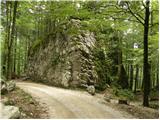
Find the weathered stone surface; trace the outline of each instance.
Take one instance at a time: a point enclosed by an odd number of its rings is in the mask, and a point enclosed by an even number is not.
[[[9,99],[6,97],[2,98],[4,99],[1,98],[1,100],[2,104],[6,105],[8,103]]]
[[[87,86],[87,90],[89,94],[90,93],[92,95],[96,94],[95,93],[95,88],[92,84],[91,86]]]
[[[2,84],[1,87],[1,94],[4,94],[8,92],[7,89],[7,85],[6,84]]]
[[[6,82],[5,80],[1,79],[1,89],[0,87],[1,91],[1,94],[4,94],[11,91],[15,89],[16,85],[14,81],[8,81]]]
[[[15,89],[16,85],[14,81],[11,81],[7,82],[7,88],[8,92],[9,92]]]
[[[26,76],[21,79],[23,80],[26,81],[24,80],[29,80],[31,78]]]
[[[0,78],[0,81],[1,85],[6,83],[6,81],[4,79]]]
[[[84,83],[90,85],[90,83],[94,84],[97,78],[95,77],[97,76],[93,66],[94,66],[93,62],[92,51],[94,49],[95,43],[95,38],[94,34],[88,31],[82,31],[77,33],[77,35],[65,35],[65,39],[60,33],[57,33],[56,38],[52,38],[54,39],[48,41],[48,44],[44,47],[40,47],[35,53],[30,55],[29,58],[28,76],[34,80],[37,81],[41,81],[49,83],[53,85],[68,87],[71,86],[76,87],[81,86],[81,81],[87,81]],[[78,28],[80,25],[80,21],[78,20],[72,20],[71,19],[70,24]]]
[[[0,118],[5,119],[16,119],[20,118],[21,114],[19,108],[14,106],[5,106],[1,103],[0,102],[1,110],[1,114]]]
[[[1,78],[0,79],[0,84],[1,90],[1,94],[4,94],[8,92],[7,89],[7,85],[5,80]]]

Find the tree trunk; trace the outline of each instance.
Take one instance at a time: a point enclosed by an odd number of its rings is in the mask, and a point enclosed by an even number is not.
[[[144,58],[143,65],[144,63],[143,75],[144,89],[143,104],[145,106],[149,106],[149,99],[150,85],[150,81],[149,79],[150,75],[149,77],[148,64],[148,39],[149,23],[149,14],[150,16],[149,7],[150,1],[148,0],[146,2],[145,13],[145,17],[144,32]]]
[[[132,91],[133,83],[133,65],[131,63],[130,70],[130,87],[129,87]]]
[[[14,48],[15,46],[14,53],[14,65],[13,69],[14,69],[13,71],[16,75],[16,59],[17,61],[16,56],[17,52],[16,54],[17,50],[17,31],[16,33],[15,41],[15,45]]]
[[[127,68],[128,68],[127,71],[128,75],[127,73],[129,79],[130,72],[129,74],[130,66],[128,63]]]
[[[134,93],[136,93],[137,85],[138,81],[138,77],[139,69],[138,65],[136,65],[136,73],[135,80]]]
[[[141,75],[142,73],[141,79],[142,83],[141,87],[142,91],[144,89],[144,85],[143,74],[143,68],[145,67],[142,67]]]
[[[159,88],[159,68],[157,66],[156,78],[157,83],[156,81],[157,86],[156,84],[157,88]]]
[[[128,79],[127,74],[124,67],[122,63],[122,52],[119,53],[119,57],[118,60],[119,58],[118,71],[118,82],[120,86],[124,89],[124,88],[128,88]]]
[[[139,76],[138,84],[137,88],[140,89],[141,89],[141,67],[139,65],[139,74],[138,72]]]
[[[14,5],[13,17],[12,24],[11,28],[12,26],[11,31],[11,37],[9,41],[8,50],[8,58],[7,71],[7,80],[10,79],[11,79],[11,53],[13,41],[14,40],[15,26],[16,19],[17,5],[18,1],[16,1],[15,0]]]
[[[5,30],[6,34],[5,37],[5,47],[4,45],[5,52],[2,63],[3,67],[2,66],[3,69],[2,76],[5,76],[7,79],[7,64],[8,58],[7,57],[8,53],[7,55],[8,49],[8,44],[9,46],[8,42],[8,38],[9,26],[9,2],[6,2],[6,25]]]
[[[24,72],[26,72],[28,61],[27,62],[28,57],[27,59],[28,53],[28,39],[26,39],[25,42],[26,45],[25,50],[24,59],[25,57],[24,62]]]
[[[6,2],[7,6],[7,9],[8,7],[7,12],[7,44],[6,42],[7,46],[7,56],[6,69],[6,79],[8,80],[9,79],[10,69],[10,65],[9,61],[10,63],[9,58],[10,60],[9,56],[10,52],[9,53],[10,41],[10,35],[11,21],[12,17],[11,19],[12,15],[11,17],[11,13],[12,9],[11,11],[12,6],[12,2],[8,1]]]
[[[122,42],[120,38],[118,38],[119,45],[118,52],[118,83],[123,89],[128,88],[128,77],[126,71],[122,62],[122,50],[121,46]]]
[[[20,49],[19,47],[18,55],[18,59],[17,68],[17,73],[19,77],[20,75]],[[20,43],[19,42],[19,44],[20,44]]]

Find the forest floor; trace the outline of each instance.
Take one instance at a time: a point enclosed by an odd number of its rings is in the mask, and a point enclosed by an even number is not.
[[[136,118],[143,119],[158,119],[159,117],[159,111],[156,109],[144,107],[142,105],[138,105],[136,102],[133,106],[133,103],[132,105],[118,104],[113,104],[112,102],[112,104],[108,102],[105,102],[106,105],[117,109],[118,110],[122,111],[126,111],[128,113],[132,115]]]
[[[113,88],[110,87],[105,90],[99,93],[103,96],[101,97],[104,98],[107,102],[104,103],[108,106],[110,106],[117,109],[121,111],[125,111],[130,114],[137,118],[144,119],[158,119],[159,117],[159,101],[157,99],[154,101],[150,101],[149,104],[150,102],[150,107],[145,107],[142,105],[143,97],[143,93],[141,92],[136,92],[138,93],[134,94],[134,97],[132,96],[133,97],[132,100],[130,95],[124,96],[126,97],[119,96],[115,96],[113,90],[114,92]],[[127,102],[127,104],[123,103],[124,104],[120,104],[119,105],[118,100],[126,100]],[[159,94],[155,93],[154,94],[152,93],[155,98],[159,98]],[[112,101],[108,102],[109,98]]]
[[[89,94],[85,91],[79,90],[72,90],[54,87],[49,86],[30,82],[16,81],[18,88],[4,97],[9,97],[11,101],[11,103],[13,102],[16,106],[20,107],[22,110],[26,115],[27,116],[23,118],[158,118],[159,114],[158,110],[137,105],[131,105],[117,104],[106,102],[104,99],[104,94],[99,94],[99,93],[93,96]]]
[[[10,105],[14,106],[19,107],[21,113],[23,113],[20,118],[21,119],[26,118],[24,119],[37,118],[46,118],[47,116],[47,114],[45,108],[38,104],[40,103],[36,101],[36,100],[32,98],[32,96],[25,92],[21,89],[17,87],[16,86],[15,90],[12,91],[4,95],[1,95],[1,101],[6,105]]]

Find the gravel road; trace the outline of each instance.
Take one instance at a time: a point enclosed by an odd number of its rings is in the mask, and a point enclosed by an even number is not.
[[[84,91],[70,90],[61,88],[53,87],[45,85],[29,82],[16,82],[17,86],[24,90],[26,92],[32,95],[32,97],[36,99],[41,105],[47,109],[47,111],[49,118],[102,118],[106,119],[117,118],[134,118],[131,115],[122,111],[117,110],[108,106],[103,103],[103,99],[102,99],[96,96],[98,95],[92,96]]]

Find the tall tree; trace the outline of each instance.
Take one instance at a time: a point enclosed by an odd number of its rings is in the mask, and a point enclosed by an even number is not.
[[[144,29],[144,42],[143,40],[144,46],[144,59],[143,63],[144,61],[143,65],[144,63],[143,74],[144,88],[144,92],[143,105],[145,106],[149,106],[149,99],[150,85],[150,81],[149,76],[150,78],[149,74],[150,76],[148,69],[149,71],[148,66],[148,39],[149,23],[149,18],[150,14],[149,7],[150,1],[148,0],[146,0],[145,12],[145,16]]]
[[[126,9],[124,11],[128,10],[127,11],[127,13],[129,13],[134,18],[134,22],[136,19],[136,21],[142,25],[143,25],[144,28],[143,41],[144,50],[143,55],[143,76],[144,88],[143,105],[145,106],[149,106],[149,99],[150,83],[150,75],[148,71],[149,67],[148,69],[148,36],[149,26],[149,22],[150,10],[149,12],[150,4],[150,0],[146,0],[144,5],[143,1],[139,1],[136,3],[141,2],[143,7],[144,7],[145,11],[145,17],[142,16],[139,12],[140,11],[133,11],[133,8],[131,8],[131,5],[129,1],[124,1],[120,2],[120,4],[118,5],[122,6],[122,9]],[[137,4],[134,4],[135,8]],[[132,20],[133,22],[133,19]]]
[[[8,42],[8,54],[7,69],[7,80],[11,78],[11,52],[14,38],[15,30],[16,16],[17,11],[17,7],[18,1],[15,1],[14,4],[13,12],[13,16],[12,19],[13,17],[12,21],[11,32],[10,38]],[[12,5],[12,2],[11,3]]]

